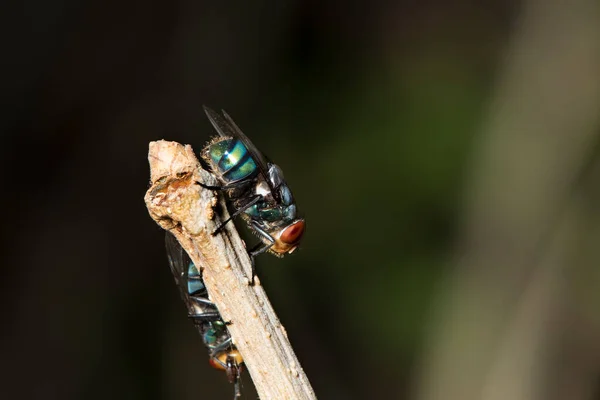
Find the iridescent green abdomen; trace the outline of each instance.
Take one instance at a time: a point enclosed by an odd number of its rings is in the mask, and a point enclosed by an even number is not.
[[[195,263],[190,262],[188,268],[188,276],[187,287],[189,295],[194,296],[201,292],[206,290],[205,286],[197,269],[194,264]]]
[[[224,181],[229,182],[233,182],[248,178],[257,172],[257,167],[248,150],[244,144],[239,139],[224,139],[209,145],[207,153],[212,163],[213,170],[221,176]]]

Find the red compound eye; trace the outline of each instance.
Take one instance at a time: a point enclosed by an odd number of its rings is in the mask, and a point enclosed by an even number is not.
[[[284,229],[281,234],[279,239],[284,243],[292,245],[299,242],[304,232],[305,228],[305,222],[303,219],[295,222]]]

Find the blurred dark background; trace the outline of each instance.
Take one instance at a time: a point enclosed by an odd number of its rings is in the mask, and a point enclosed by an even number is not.
[[[2,105],[0,160],[3,172],[2,275],[1,397],[41,399],[230,399],[233,391],[222,373],[209,367],[207,353],[187,317],[167,265],[161,229],[149,218],[143,200],[149,179],[147,143],[162,138],[191,144],[198,152],[214,133],[201,107],[225,108],[255,144],[283,169],[308,226],[300,251],[281,260],[267,255],[258,259],[259,276],[320,399],[599,398],[598,274],[596,192],[595,139],[599,131],[598,68],[598,5],[591,0],[551,6],[513,1],[358,1],[166,2],[46,1],[7,2],[2,7]],[[523,395],[493,389],[495,362],[486,362],[487,379],[472,376],[459,357],[486,354],[494,360],[514,342],[497,338],[471,348],[480,327],[518,338],[528,337],[509,324],[527,293],[548,252],[560,247],[550,243],[573,194],[586,205],[574,220],[587,224],[570,226],[568,254],[579,254],[578,262],[560,257],[559,282],[579,282],[586,287],[568,285],[568,299],[548,308],[562,340],[542,347],[553,349],[541,364],[521,362],[541,377],[537,392]],[[561,398],[547,384],[562,374],[549,366],[584,365],[571,389]],[[470,293],[470,306],[486,305],[486,295],[497,288],[493,307],[509,304],[504,313],[486,306],[461,321],[464,308],[445,298]],[[444,370],[466,375],[450,381],[485,389],[448,391],[438,397],[421,388],[444,391]],[[447,337],[454,345],[454,354],[438,364],[435,354]],[[557,134],[546,137],[543,125],[523,122],[531,109],[536,122],[549,120]],[[247,373],[242,381],[245,398],[256,397]],[[537,354],[541,333],[523,345]],[[519,188],[537,188],[533,181],[545,187],[537,197]],[[530,91],[530,76],[539,77],[540,93]],[[563,125],[550,120],[564,111]],[[557,166],[562,175],[544,167],[545,162]],[[493,165],[510,166],[502,176]],[[481,291],[462,290],[462,281]],[[539,40],[527,51],[528,36]],[[543,27],[529,35],[528,24]],[[572,59],[562,50],[575,47]],[[535,332],[555,332],[545,325]],[[553,61],[568,60],[553,70]],[[521,55],[533,59],[518,65]],[[460,330],[466,319],[471,331]],[[558,32],[547,40],[543,32]],[[497,314],[503,322],[489,322]],[[478,200],[489,195],[492,203]]]

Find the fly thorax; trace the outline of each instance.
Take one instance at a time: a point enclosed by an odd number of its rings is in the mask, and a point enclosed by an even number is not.
[[[255,194],[258,195],[262,196],[265,200],[272,200],[272,194],[269,186],[266,181],[265,181],[261,179],[256,185],[255,188]]]
[[[283,172],[280,167],[275,164],[269,164],[268,178],[271,183],[272,187],[278,187],[283,184],[285,183]]]
[[[281,202],[284,206],[288,206],[293,205],[294,201],[294,199],[291,191],[285,182],[280,185],[278,189]]]
[[[217,331],[214,327],[214,326],[211,325],[204,331],[203,336],[203,341],[207,347],[214,347],[217,341]]]
[[[279,196],[281,200],[281,206],[282,210],[283,218],[289,221],[295,220],[296,216],[296,211],[297,213],[296,207],[292,193],[286,183],[282,183],[280,187],[278,188],[279,192]]]
[[[282,217],[284,214],[281,206],[275,205],[266,201],[259,201],[259,202],[248,208],[245,213],[260,224],[264,226],[268,226],[282,219]]]
[[[297,212],[295,204],[291,204],[285,208],[285,218],[290,221],[295,219],[296,218],[296,214]]]

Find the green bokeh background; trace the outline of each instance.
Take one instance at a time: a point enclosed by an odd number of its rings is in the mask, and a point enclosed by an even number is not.
[[[66,0],[50,3],[34,1],[6,6],[4,73],[3,145],[0,154],[5,173],[2,266],[3,339],[1,343],[4,398],[109,399],[230,399],[232,391],[223,374],[208,367],[206,352],[186,314],[167,266],[162,231],[148,216],[142,199],[148,184],[147,143],[161,138],[192,144],[197,153],[214,133],[202,110],[202,104],[225,109],[257,146],[282,168],[308,226],[300,251],[283,259],[262,255],[258,260],[258,274],[320,399],[408,399],[428,327],[428,318],[442,279],[452,271],[471,158],[520,9],[519,2],[443,2],[239,1],[111,2]],[[247,399],[255,395],[247,373],[242,388]]]

